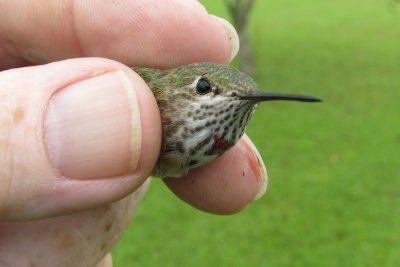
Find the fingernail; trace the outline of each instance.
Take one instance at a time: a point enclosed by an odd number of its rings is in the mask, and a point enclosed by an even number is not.
[[[220,17],[214,16],[220,23],[223,27],[225,30],[230,41],[231,47],[231,53],[230,60],[233,60],[237,54],[239,50],[240,46],[240,43],[237,31],[236,30],[231,23],[230,23],[226,20]]]
[[[139,157],[141,144],[141,127],[139,109],[135,89],[127,75],[122,71],[114,71],[81,80],[58,91],[53,95],[49,102],[44,121],[44,137],[49,159],[55,169],[65,177],[76,179],[95,179],[131,173],[136,169]]]
[[[260,198],[265,194],[267,190],[268,180],[268,176],[266,167],[262,159],[262,158],[257,149],[250,139],[245,134],[243,137],[244,140],[251,149],[258,165],[259,172],[258,179],[259,185],[259,189],[254,199],[255,200],[259,199]]]

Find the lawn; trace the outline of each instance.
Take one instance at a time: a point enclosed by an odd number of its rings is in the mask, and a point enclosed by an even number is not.
[[[400,4],[394,4],[389,0],[338,0],[334,1],[312,0],[258,0],[251,18],[250,33],[256,61],[255,81],[265,90],[313,94],[325,100],[322,104],[307,104],[275,102],[263,104],[255,114],[247,130],[262,154],[269,171],[269,189],[264,197],[237,215],[224,217],[203,213],[178,200],[159,180],[155,180],[138,210],[128,230],[113,251],[115,266],[240,266],[285,266],[289,267],[330,266],[354,267],[375,266],[400,266],[400,28]],[[221,1],[203,1],[210,12],[227,17]]]

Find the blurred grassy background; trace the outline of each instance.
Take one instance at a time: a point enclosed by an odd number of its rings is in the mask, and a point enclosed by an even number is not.
[[[250,32],[256,60],[255,79],[263,89],[313,94],[324,99],[324,104],[268,103],[259,108],[246,131],[253,139],[267,163],[270,180],[267,194],[240,214],[224,217],[202,213],[181,202],[158,180],[154,181],[127,232],[113,251],[115,266],[336,266],[400,266],[400,13],[400,6],[384,0],[258,0],[252,13]],[[222,1],[202,1],[211,13],[227,17]]]

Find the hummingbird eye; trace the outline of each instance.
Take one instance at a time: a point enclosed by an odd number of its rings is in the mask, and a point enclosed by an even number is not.
[[[203,95],[211,92],[212,91],[212,87],[210,83],[207,79],[203,78],[200,78],[197,83],[196,86],[196,92],[201,95]]]

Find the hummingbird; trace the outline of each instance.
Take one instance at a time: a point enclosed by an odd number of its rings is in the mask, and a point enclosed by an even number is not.
[[[208,62],[202,62],[167,70],[136,67],[132,69],[140,75],[151,89],[157,102],[160,112],[162,124],[162,142],[160,154],[152,175],[160,177],[182,177],[192,169],[208,163],[225,153],[240,139],[253,113],[261,102],[277,100],[285,100],[309,102],[320,102],[319,98],[305,95],[264,92],[260,91],[257,85],[250,76],[230,66]]]

